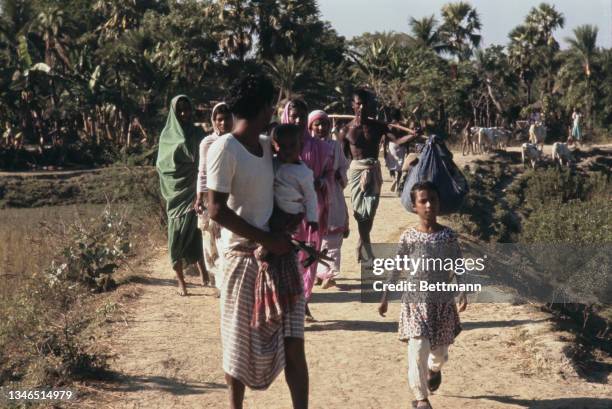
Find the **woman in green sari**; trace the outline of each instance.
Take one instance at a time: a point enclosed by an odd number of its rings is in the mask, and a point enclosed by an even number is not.
[[[190,100],[184,95],[178,95],[172,99],[170,110],[166,124],[160,136],[158,153],[156,165],[160,180],[161,192],[166,202],[166,207],[168,218],[168,245],[172,267],[176,274],[178,281],[180,295],[187,295],[183,271],[184,262],[188,264],[196,263],[204,286],[208,285],[209,281],[208,274],[204,265],[201,234],[197,227],[197,217],[194,207],[198,169],[198,147],[203,135],[200,129],[195,127],[191,119],[192,108]]]

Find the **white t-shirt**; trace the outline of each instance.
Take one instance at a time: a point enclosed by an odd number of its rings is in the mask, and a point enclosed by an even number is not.
[[[206,165],[207,153],[210,147],[221,135],[217,135],[216,133],[212,133],[204,138],[201,142],[199,148],[199,163],[198,170],[197,189],[197,193],[207,193],[206,182]]]
[[[274,194],[273,190],[274,178],[271,143],[269,137],[260,135],[260,144],[263,149],[263,157],[258,157],[249,152],[232,134],[226,134],[217,139],[208,150],[206,163],[207,185],[208,189],[223,193],[229,193],[228,207],[250,224],[264,230],[268,231],[268,221],[272,214],[274,203]],[[225,229],[221,229],[220,249],[228,250],[249,241]]]
[[[300,162],[299,164],[289,163],[284,163],[280,164],[275,174],[274,189],[275,202],[280,209],[289,214],[294,214],[305,213],[306,220],[310,222],[318,222],[317,203],[317,197],[314,186],[314,178],[312,170],[307,167],[304,163]]]

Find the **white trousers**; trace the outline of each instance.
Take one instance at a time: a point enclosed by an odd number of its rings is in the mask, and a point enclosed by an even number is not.
[[[340,273],[341,255],[341,250],[343,239],[343,233],[336,233],[323,236],[321,245],[321,249],[328,249],[327,255],[334,260],[327,263],[331,266],[327,267],[319,263],[317,267],[317,277],[323,280],[328,279],[334,279],[338,277]]]
[[[439,372],[448,359],[448,345],[441,345],[431,348],[429,339],[424,337],[409,338],[408,345],[408,373],[409,385],[413,393],[416,400],[426,400],[429,394],[428,387],[428,370]]]

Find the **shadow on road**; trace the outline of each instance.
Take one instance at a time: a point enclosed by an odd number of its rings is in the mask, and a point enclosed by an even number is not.
[[[318,321],[305,327],[305,332],[328,331],[338,330],[349,331],[358,331],[381,332],[396,332],[398,328],[397,322],[362,321],[352,320],[346,320],[338,321],[331,320],[327,321]]]
[[[205,394],[208,390],[225,389],[227,385],[213,382],[204,382],[192,381],[161,376],[131,376],[114,372],[110,372],[105,375],[105,383],[99,385],[100,389],[112,392],[134,392],[146,390],[155,390],[170,393],[173,395],[194,395]]]
[[[443,395],[446,396],[474,400],[490,400],[506,404],[518,405],[527,409],[608,409],[612,407],[612,399],[600,398],[590,398],[582,397],[570,398],[548,399],[535,400],[519,399],[509,396],[457,396]]]

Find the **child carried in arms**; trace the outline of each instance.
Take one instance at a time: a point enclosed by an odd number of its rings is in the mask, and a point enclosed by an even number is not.
[[[293,234],[305,216],[310,229],[318,230],[317,196],[315,191],[313,172],[299,158],[301,147],[301,128],[290,123],[276,126],[272,132],[272,145],[276,153],[274,164],[275,171],[274,190],[274,210],[269,222],[270,231],[279,234]],[[302,278],[298,268],[296,253],[280,256],[270,254],[261,246],[257,251],[256,257],[261,264],[256,282],[255,306],[251,325],[258,326],[264,322],[280,320],[283,314],[290,310],[303,291]]]

